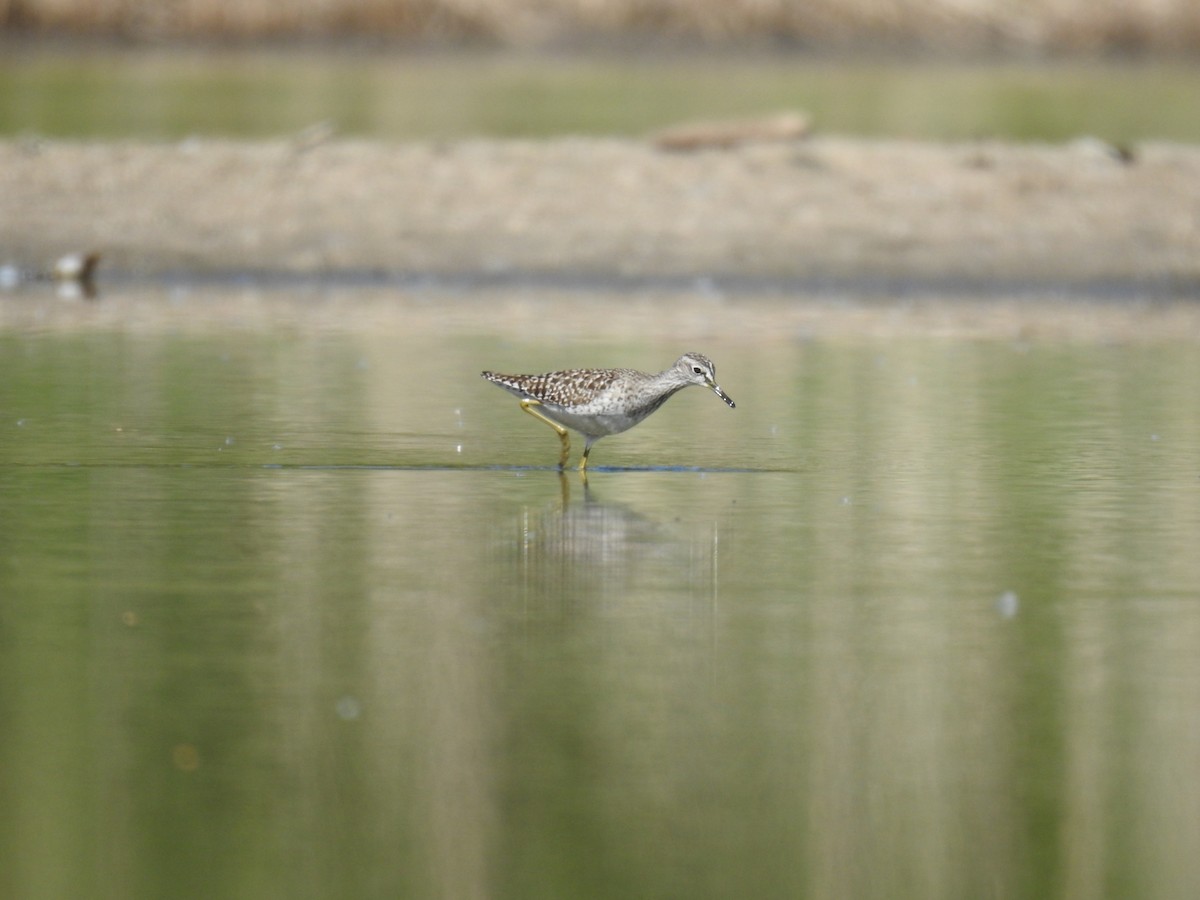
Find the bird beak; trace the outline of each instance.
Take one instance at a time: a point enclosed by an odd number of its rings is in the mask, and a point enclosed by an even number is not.
[[[718,397],[719,397],[731,408],[735,408],[736,404],[722,389],[719,385],[712,381],[708,381],[708,385]]]

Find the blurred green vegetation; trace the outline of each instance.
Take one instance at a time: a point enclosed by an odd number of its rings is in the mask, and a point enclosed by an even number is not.
[[[854,60],[842,62],[790,56],[591,55],[569,56],[461,52],[434,54],[335,51],[111,50],[18,52],[0,58],[0,135],[38,134],[50,137],[175,139],[191,135],[257,138],[293,133],[319,122],[329,122],[342,134],[390,139],[535,138],[565,135],[636,135],[682,121],[799,110],[809,113],[818,132],[872,137],[907,137],[930,140],[985,138],[1057,141],[1087,134],[1118,142],[1154,139],[1200,141],[1200,117],[1195,115],[1200,88],[1200,66],[1186,62],[986,63]]]

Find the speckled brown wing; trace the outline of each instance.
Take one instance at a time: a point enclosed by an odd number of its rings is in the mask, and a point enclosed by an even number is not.
[[[579,369],[531,375],[509,375],[485,371],[481,373],[484,378],[522,397],[527,397],[566,408],[580,406],[595,398],[600,393],[613,384],[625,371],[620,369]]]

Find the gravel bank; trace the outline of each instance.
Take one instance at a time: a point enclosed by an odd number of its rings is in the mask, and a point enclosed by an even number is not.
[[[100,251],[104,269],[148,276],[164,272],[325,274],[345,272],[446,273],[576,273],[594,276],[747,276],[771,278],[1037,279],[1053,283],[1113,279],[1184,285],[1200,284],[1200,147],[1159,144],[1137,146],[1129,160],[1098,142],[1037,146],[979,143],[947,145],[826,138],[673,154],[639,141],[566,139],[543,142],[390,143],[316,138],[264,142],[98,143],[0,141],[0,263],[43,268],[63,252]]]

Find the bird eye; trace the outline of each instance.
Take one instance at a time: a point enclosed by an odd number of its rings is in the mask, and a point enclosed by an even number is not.
[[[698,366],[694,366],[693,369],[694,374],[701,375],[703,374],[703,369]]]

